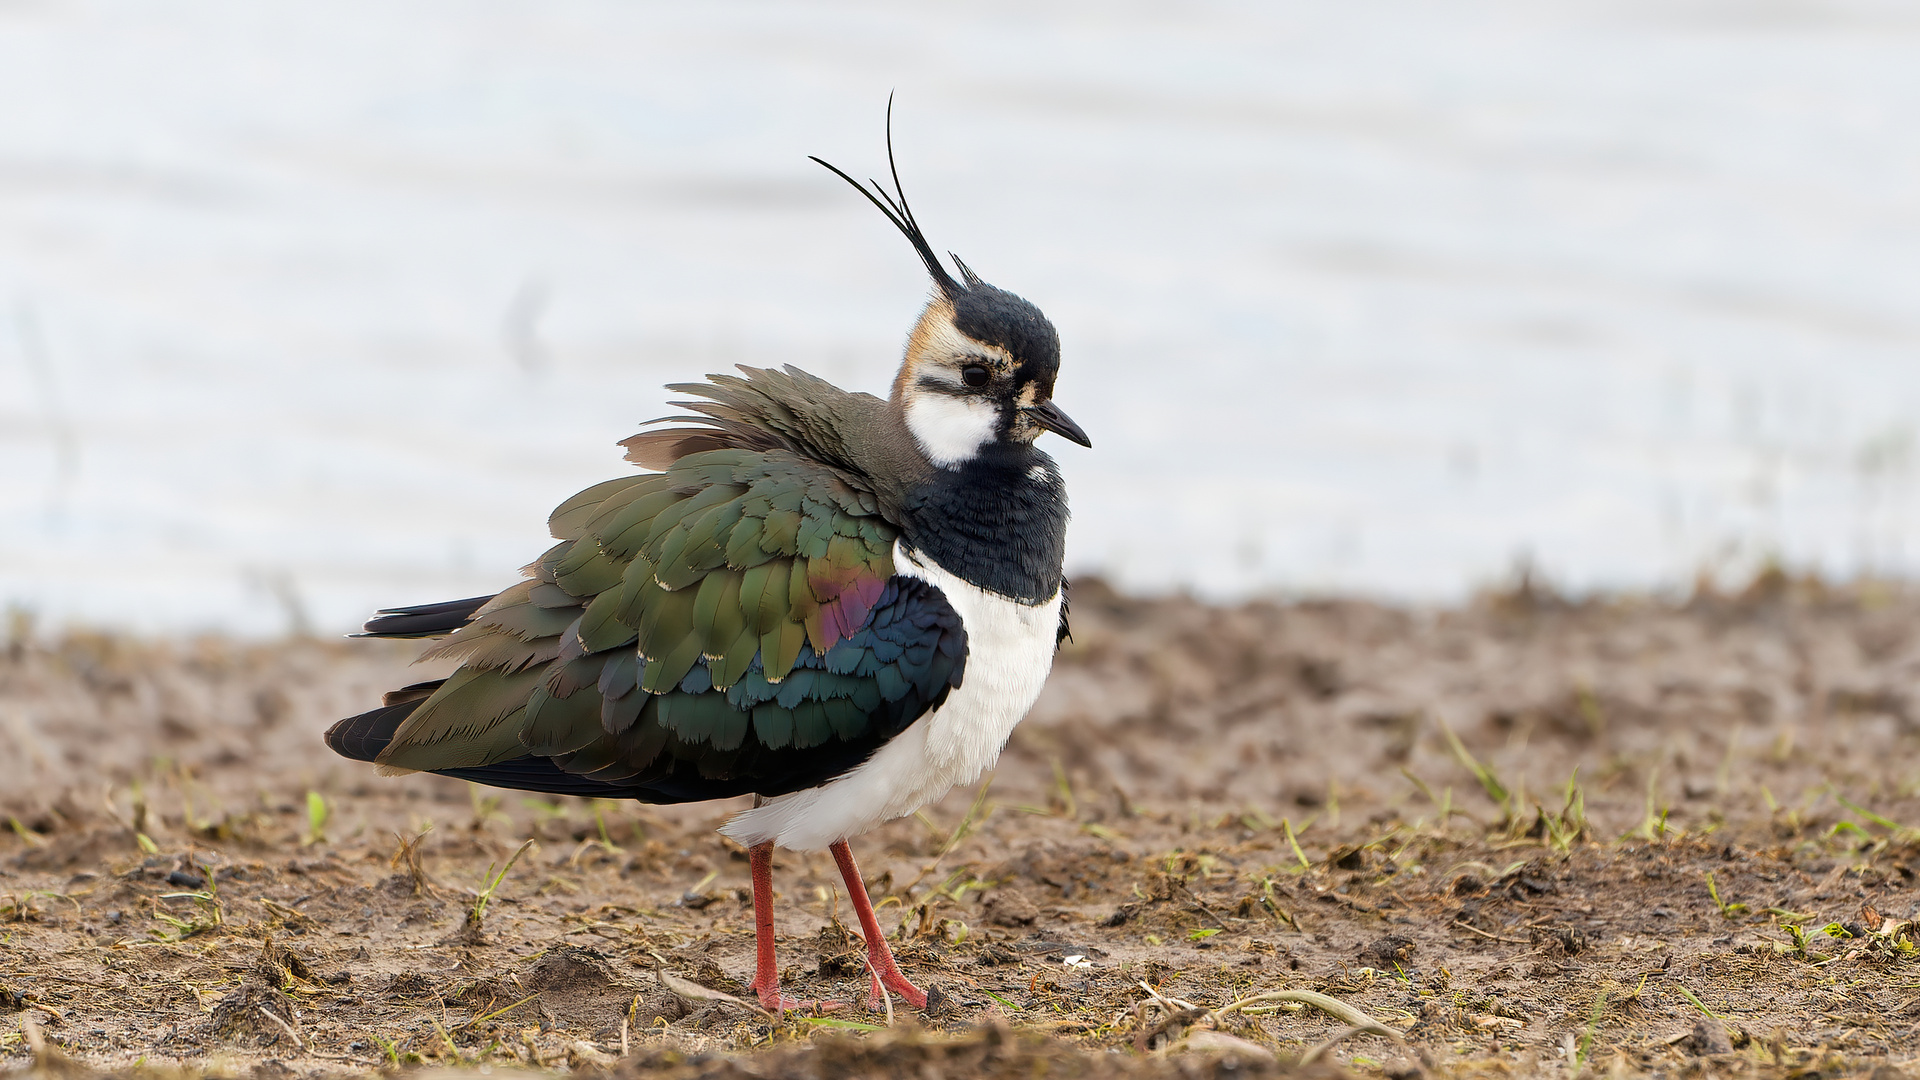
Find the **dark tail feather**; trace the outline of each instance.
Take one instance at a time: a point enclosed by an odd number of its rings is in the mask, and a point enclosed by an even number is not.
[[[495,597],[481,596],[439,603],[381,610],[364,625],[362,633],[353,636],[403,639],[440,636],[449,634],[467,624],[478,609]]]
[[[529,755],[485,766],[434,770],[440,774],[494,787],[587,798],[611,798],[632,797],[655,802],[644,787],[601,782],[586,776],[564,772],[549,758]]]
[[[632,794],[635,789],[563,772],[550,758],[528,756],[480,767],[432,770],[441,774],[498,787],[592,798],[614,798]],[[326,732],[325,741],[332,750],[346,758],[371,762],[390,744],[399,726],[446,680],[413,684],[387,694],[382,707],[339,721]]]
[[[445,680],[413,684],[385,695],[383,707],[338,721],[324,734],[327,745],[338,754],[353,760],[374,761],[390,742],[398,728]]]
[[[753,778],[741,778],[728,782],[717,782],[693,776],[653,775],[647,779],[630,776],[615,780],[598,780],[590,776],[566,772],[550,758],[528,755],[484,766],[430,770],[435,773],[495,787],[588,798],[632,798],[651,803],[676,803],[721,798],[752,792]],[[382,707],[338,721],[325,733],[325,742],[333,751],[349,759],[373,762],[391,742],[399,727],[445,680],[416,683],[386,694]]]

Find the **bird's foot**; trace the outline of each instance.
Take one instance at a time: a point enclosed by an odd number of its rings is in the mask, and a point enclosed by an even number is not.
[[[916,1008],[926,1008],[928,995],[909,981],[899,969],[890,954],[882,958],[874,958],[869,967],[871,981],[867,1005],[872,1011],[885,1011],[887,1007],[886,990],[896,993]]]

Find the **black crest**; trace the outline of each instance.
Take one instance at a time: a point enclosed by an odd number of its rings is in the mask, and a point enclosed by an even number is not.
[[[888,218],[913,245],[943,296],[952,304],[954,326],[973,339],[1007,348],[1020,365],[1020,379],[1041,381],[1049,394],[1058,368],[1060,347],[1056,330],[1036,306],[1021,297],[984,282],[959,256],[948,253],[960,275],[958,280],[946,270],[924,235],[906,200],[898,175],[891,140],[891,100],[889,96],[887,118],[887,150],[893,185],[892,194],[873,179],[864,185],[818,156],[810,158],[849,183]]]
[[[906,237],[916,250],[940,290],[950,301],[958,299],[972,287],[982,284],[981,279],[956,256],[951,256],[960,270],[963,281],[955,279],[942,264],[924,235],[909,206],[899,179],[891,141],[891,111],[893,100],[890,94],[887,108],[886,139],[890,170],[894,189],[892,194],[871,178],[865,186],[837,167],[816,156],[809,158],[828,169],[850,184],[878,208]]]

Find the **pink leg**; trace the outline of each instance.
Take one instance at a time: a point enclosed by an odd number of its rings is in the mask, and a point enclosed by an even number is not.
[[[771,1012],[794,1009],[830,1009],[837,1006],[832,1003],[824,1005],[810,1001],[798,1001],[784,997],[779,991],[779,973],[776,960],[772,905],[772,890],[771,877],[773,844],[769,841],[749,848],[755,918],[757,960],[755,977],[747,986],[757,994],[764,1008]]]
[[[927,994],[913,985],[899,969],[878,923],[863,880],[846,841],[842,840],[829,847],[845,881],[869,951],[869,963],[874,974],[869,1007],[878,1008],[883,1004],[881,987],[899,994],[918,1009],[927,1005]]]

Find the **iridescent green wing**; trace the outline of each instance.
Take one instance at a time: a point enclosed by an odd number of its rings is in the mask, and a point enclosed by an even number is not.
[[[425,655],[462,659],[463,665],[403,722],[377,760],[390,771],[463,769],[532,754],[555,758],[619,740],[627,769],[655,754],[737,749],[754,710],[746,683],[778,689],[798,670],[805,681],[856,677],[826,671],[827,656],[866,627],[891,575],[894,528],[881,517],[876,499],[832,470],[781,450],[717,449],[685,456],[662,473],[626,477],[591,487],[563,503],[549,521],[558,543],[527,570],[530,578],[494,597],[465,625]],[[853,715],[851,687],[844,694],[801,694],[808,702],[844,701],[829,724],[837,737],[858,737],[870,721]]]

